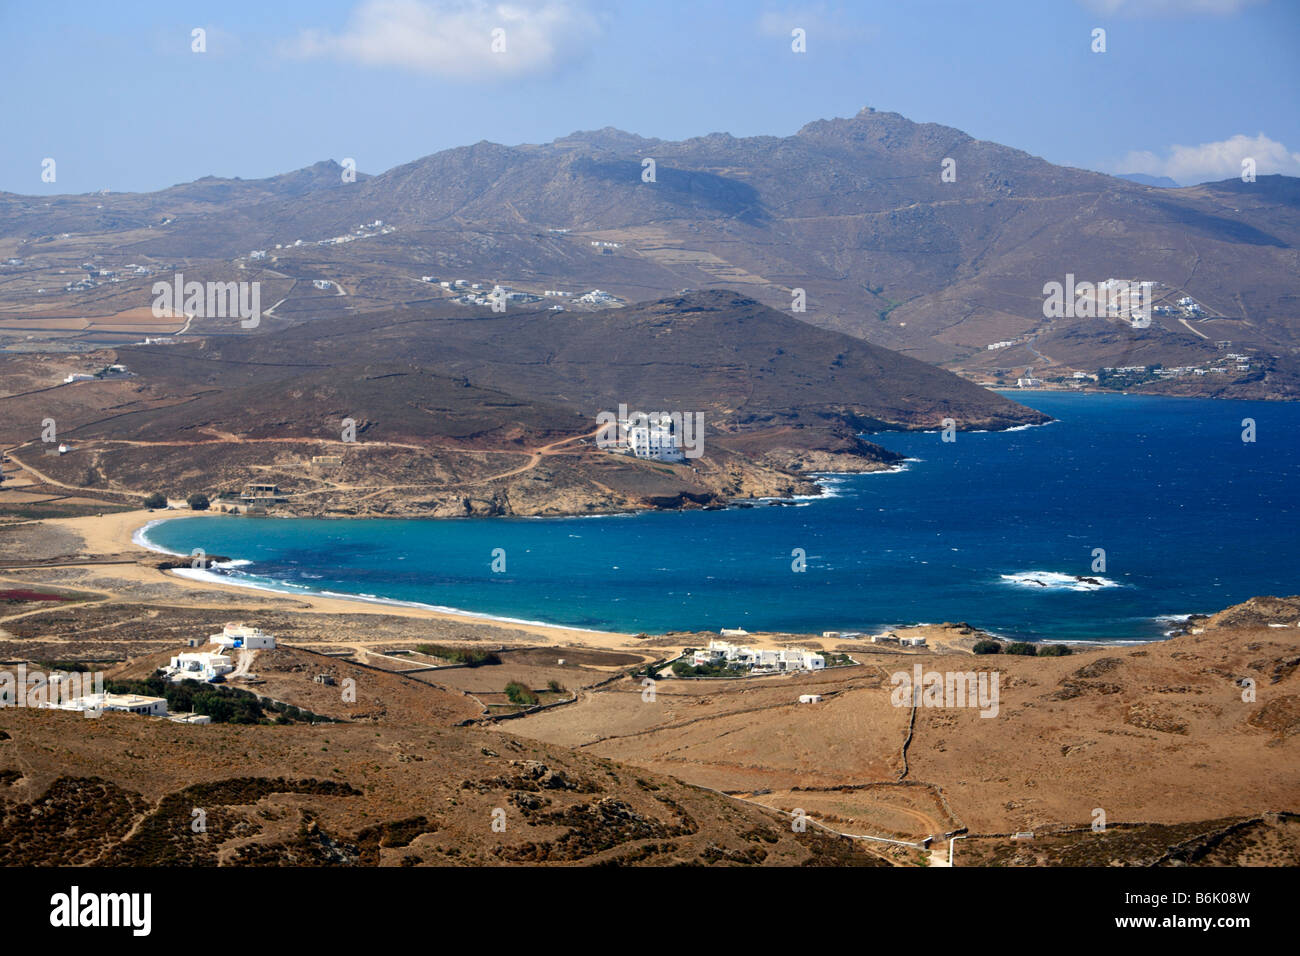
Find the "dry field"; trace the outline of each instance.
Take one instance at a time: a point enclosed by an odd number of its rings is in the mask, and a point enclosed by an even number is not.
[[[678,634],[657,638],[517,626],[414,609],[275,595],[169,577],[128,541],[138,513],[0,526],[0,585],[14,600],[0,608],[0,661],[95,664],[123,677],[145,678],[167,657],[238,619],[275,633],[282,646],[258,653],[233,686],[346,724],[185,727],[115,715],[100,721],[13,709],[0,714],[0,772],[6,780],[0,842],[36,838],[37,859],[57,861],[58,843],[25,813],[33,800],[52,800],[65,829],[91,804],[111,807],[85,861],[384,862],[792,862],[917,864],[927,857],[911,845],[957,833],[957,865],[1300,863],[1294,811],[1300,788],[1300,598],[1257,598],[1200,622],[1191,633],[1154,645],[1091,649],[1056,658],[976,657],[960,624],[929,631],[937,652],[844,644],[860,663],[800,676],[702,680],[662,677],[649,689],[640,675],[646,663],[698,644],[704,635]],[[928,671],[998,674],[998,709],[894,705],[890,675],[918,664]],[[179,847],[151,830],[196,788],[221,805],[222,838],[202,847]],[[510,680],[544,692],[553,680],[573,702],[497,723]],[[451,668],[415,648],[431,644],[494,652],[502,662]],[[481,822],[496,806],[521,815],[522,831],[501,840]],[[788,816],[798,809],[819,825],[795,835]],[[1098,835],[1088,827],[1100,807],[1109,827]],[[839,840],[822,829],[897,843]],[[347,679],[356,682],[353,700],[340,694]]]

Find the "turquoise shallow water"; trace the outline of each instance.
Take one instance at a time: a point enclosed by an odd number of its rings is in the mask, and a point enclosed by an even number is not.
[[[563,625],[647,632],[728,627],[792,631],[851,630],[869,632],[906,623],[962,620],[1007,636],[1077,640],[1156,639],[1172,625],[1162,616],[1211,611],[1259,594],[1300,594],[1300,503],[1300,405],[1032,392],[1014,397],[1060,419],[1051,425],[1000,433],[961,433],[949,444],[937,434],[887,434],[876,440],[915,459],[900,473],[830,478],[833,497],[787,505],[716,511],[557,519],[345,520],[193,517],[149,527],[145,537],[155,547],[187,555],[194,547],[240,560],[219,574],[236,581],[294,591],[310,590],[406,601]],[[1257,442],[1243,443],[1241,421],[1255,419]],[[493,549],[505,549],[505,573],[492,572]],[[1093,549],[1105,549],[1106,571],[1093,573]],[[806,553],[806,572],[792,571],[796,548]]]

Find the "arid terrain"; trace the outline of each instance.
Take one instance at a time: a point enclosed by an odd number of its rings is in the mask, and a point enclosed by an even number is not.
[[[732,289],[776,309],[791,310],[795,289],[806,293],[800,320],[943,365],[977,381],[1014,383],[1021,374],[1073,383],[1073,373],[1125,366],[1207,367],[1225,354],[1218,341],[1251,358],[1215,373],[1113,386],[1153,392],[1241,398],[1295,399],[1300,393],[1294,276],[1300,231],[1297,179],[1279,174],[1167,190],[1051,162],[952,128],[866,107],[853,116],[810,121],[791,136],[734,137],[722,131],[674,143],[611,128],[573,133],[549,143],[508,146],[489,141],[445,150],[347,184],[332,160],[259,181],[210,177],[150,193],[41,197],[0,194],[0,253],[20,264],[0,266],[0,345],[77,352],[174,334],[261,337],[268,329],[403,307],[452,310],[480,318],[488,309],[452,301],[501,285],[564,307],[565,314],[609,315],[621,306],[693,289]],[[1173,309],[1139,329],[1120,318],[1045,317],[1043,286],[1070,274],[1093,284],[1111,278],[1154,282],[1154,305]],[[225,316],[180,316],[162,321],[147,314],[153,283],[182,271],[188,280],[260,282],[263,322],[252,330]],[[642,161],[656,159],[657,181],[641,182]],[[938,171],[952,160],[956,176],[944,181]],[[610,295],[591,304],[582,297],[595,289]],[[1182,298],[1195,299],[1197,312],[1175,307]]]
[[[797,644],[846,653],[854,663],[803,676],[706,679],[674,678],[664,662],[708,640],[707,634],[638,635],[576,631],[322,598],[301,600],[177,578],[129,541],[146,514],[17,523],[0,528],[0,656],[4,669],[90,667],[112,680],[144,680],[169,657],[237,619],[277,634],[279,647],[260,651],[227,686],[259,697],[269,713],[314,715],[249,724],[184,725],[113,712],[100,718],[15,707],[0,708],[0,846],[7,863],[473,865],[529,862],[622,864],[947,865],[952,844],[956,865],[1271,865],[1300,863],[1296,797],[1300,790],[1300,597],[1260,598],[1186,624],[1186,633],[1159,644],[1082,648],[1060,657],[973,656],[977,630],[964,625],[928,629],[930,647],[913,649],[798,635],[754,635],[755,642]],[[892,678],[920,667],[924,672],[998,673],[997,708],[897,705]],[[514,704],[505,690],[514,682],[540,692],[536,706]],[[195,807],[205,812],[206,831],[189,828]],[[468,651],[486,656],[470,666],[455,661]]]
[[[6,449],[0,513],[69,515],[68,504],[138,505],[153,492],[178,501],[198,492],[228,508],[252,481],[278,487],[278,512],[305,515],[546,515],[709,507],[734,501],[818,493],[815,472],[881,470],[897,464],[901,456],[859,436],[866,430],[998,429],[1045,422],[1051,418],[925,363],[838,333],[814,328],[740,295],[713,292],[676,297],[600,315],[538,312],[466,319],[448,307],[322,320],[261,335],[117,349],[91,356],[0,354],[0,447]],[[627,414],[667,412],[701,422],[697,453],[676,462],[614,453],[599,445],[601,414],[616,415],[622,407]],[[64,383],[66,376],[114,365],[127,371]]]

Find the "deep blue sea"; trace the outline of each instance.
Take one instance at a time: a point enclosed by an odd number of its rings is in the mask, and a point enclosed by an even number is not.
[[[948,444],[936,433],[888,433],[875,440],[912,458],[901,472],[828,478],[832,496],[812,501],[719,511],[544,519],[346,520],[192,517],[151,526],[144,536],[153,547],[187,555],[194,547],[238,560],[226,578],[296,592],[308,590],[421,603],[515,619],[635,632],[742,627],[751,630],[873,632],[917,622],[964,621],[1009,637],[1075,640],[1155,640],[1172,626],[1167,616],[1216,610],[1258,594],[1300,594],[1300,405],[1033,391],[1012,396],[1059,419],[1050,425],[997,433],[960,433]],[[492,572],[493,550],[505,549],[505,573]],[[1256,442],[1241,440],[1245,417],[1256,422]],[[794,571],[796,548],[806,554],[806,571]],[[1096,548],[1105,549],[1105,571],[1094,570]]]

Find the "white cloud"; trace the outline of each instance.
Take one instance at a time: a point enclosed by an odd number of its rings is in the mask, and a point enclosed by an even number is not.
[[[758,31],[763,35],[790,39],[793,28],[805,29],[809,45],[874,39],[880,34],[878,25],[858,22],[845,15],[839,7],[828,9],[826,3],[815,3],[778,10],[771,8],[760,15],[757,22]]]
[[[336,34],[304,29],[285,52],[304,58],[329,57],[375,67],[392,67],[418,73],[462,79],[547,74],[582,56],[602,33],[598,20],[581,3],[570,0],[514,0],[494,3],[487,0],[363,0],[352,12],[344,29]],[[494,29],[504,30],[505,52],[493,52]]]
[[[1255,159],[1257,175],[1280,173],[1300,177],[1300,153],[1292,153],[1282,144],[1261,133],[1254,137],[1238,134],[1226,140],[1192,146],[1174,145],[1163,158],[1150,151],[1131,152],[1113,169],[1117,173],[1141,173],[1172,178],[1181,185],[1189,185],[1241,176],[1243,158]]]
[[[1269,0],[1078,0],[1082,5],[1098,14],[1137,17],[1160,17],[1190,15],[1213,15],[1222,16],[1235,15],[1248,7],[1264,3]]]

